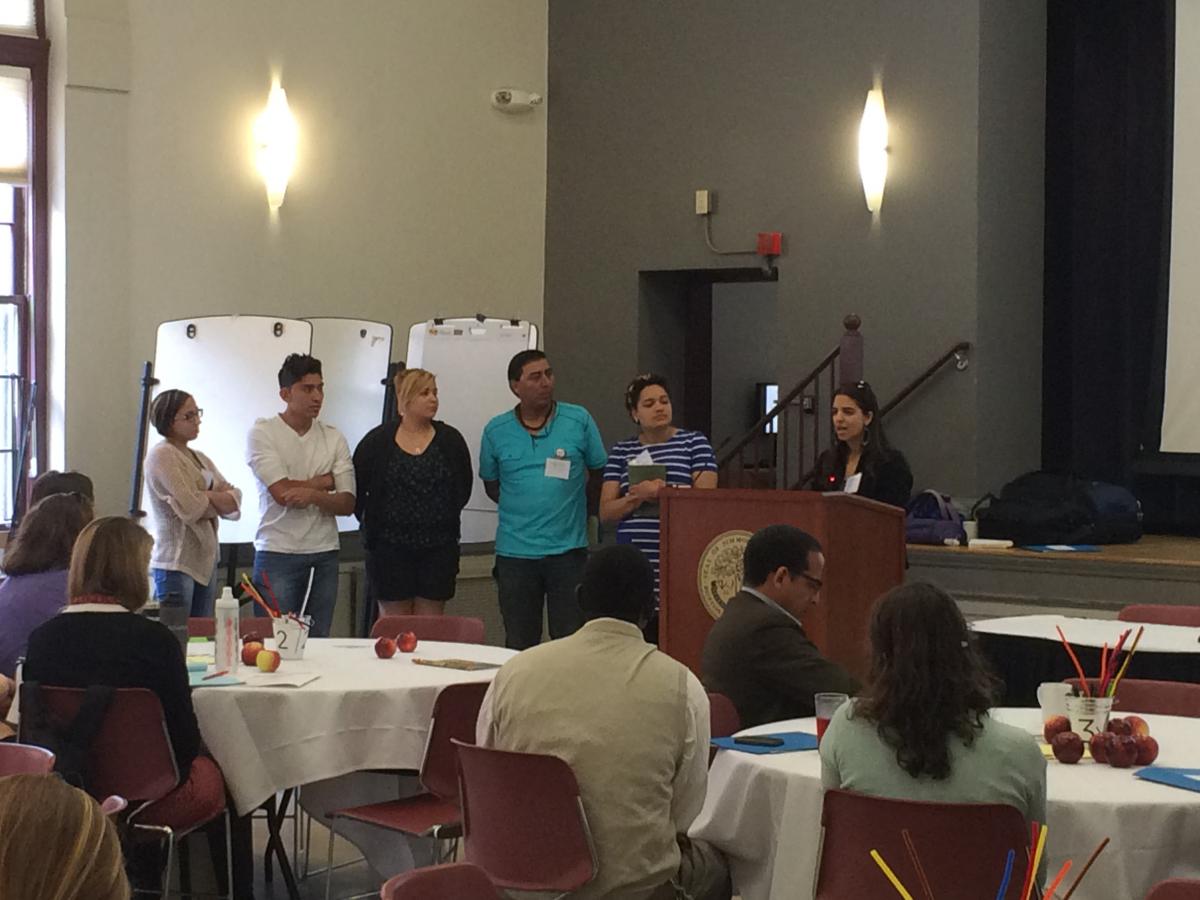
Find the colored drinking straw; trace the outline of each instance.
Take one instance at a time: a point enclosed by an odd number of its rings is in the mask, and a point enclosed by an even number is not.
[[[1099,692],[1101,696],[1106,696],[1106,689],[1112,678],[1116,672],[1116,664],[1124,644],[1133,629],[1125,629],[1119,636],[1117,641],[1110,655],[1107,667],[1107,672],[1110,680],[1102,682]]]
[[[906,828],[902,830],[902,835],[911,861],[916,871],[924,894],[927,900],[935,900],[933,893],[911,837],[910,831]]]
[[[1103,696],[1104,688],[1107,682],[1109,647],[1108,642],[1103,642],[1100,660],[1100,673],[1097,692],[1099,696]]]
[[[1036,877],[1036,873],[1039,867],[1045,844],[1048,827],[1044,826],[1039,829],[1038,842],[1030,866],[1030,872],[1023,896],[1023,900],[1029,900]]]
[[[1081,690],[1085,696],[1090,696],[1090,690],[1087,679],[1076,655],[1066,638],[1060,626],[1056,626],[1056,630],[1077,672],[1081,685]]]
[[[905,888],[891,869],[885,862],[876,849],[871,849],[870,855],[904,900],[913,900],[912,896]]]
[[[1119,682],[1123,677],[1128,666],[1138,646],[1141,637],[1144,632],[1144,626],[1140,626],[1131,646],[1130,650],[1109,689],[1109,696],[1115,696],[1117,686]]]
[[[263,570],[262,574],[264,584],[270,600],[271,605],[276,611],[277,615],[282,615],[282,611],[277,597],[271,585],[268,571]]]
[[[1042,896],[1047,900],[1052,900],[1055,891],[1066,875],[1072,865],[1072,860],[1067,860],[1063,865]]]
[[[1007,854],[1005,866],[1000,886],[996,896],[996,900],[1003,900],[1007,891],[1011,877],[1015,856],[1015,851],[1011,848]]]
[[[1077,888],[1094,862],[1109,842],[1110,838],[1106,837],[1093,852],[1091,856],[1072,885],[1064,896],[1063,900],[1068,900]],[[1131,648],[1131,655],[1133,651]]]

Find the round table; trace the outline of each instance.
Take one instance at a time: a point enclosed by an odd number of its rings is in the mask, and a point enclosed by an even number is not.
[[[415,652],[384,660],[375,656],[373,639],[313,639],[308,641],[304,659],[283,661],[277,674],[315,673],[319,678],[298,688],[261,686],[266,677],[251,667],[242,666],[237,674],[246,684],[193,689],[193,701],[204,743],[221,768],[239,814],[246,814],[281,790],[366,769],[416,769],[420,767],[435,698],[442,687],[454,683],[491,680],[496,669],[465,671],[414,664],[413,659],[460,659],[501,664],[515,653],[502,647],[422,641]]]
[[[1074,766],[1049,761],[1047,775],[1047,870],[1051,877],[1067,858],[1076,860],[1069,881],[1104,837],[1112,839],[1074,896],[1075,900],[1141,900],[1154,883],[1169,877],[1200,878],[1200,794],[1134,778],[1132,769],[1115,769],[1086,760]],[[812,898],[816,871],[823,794],[819,754],[815,751],[773,755],[759,755],[721,750],[711,766],[705,806],[688,833],[712,843],[729,855],[735,886],[744,900]],[[1200,719],[1145,715],[1152,733],[1161,744],[1158,766],[1200,766]],[[1039,734],[1042,720],[1038,709],[996,709],[994,718]],[[747,734],[795,731],[815,732],[814,718],[769,724],[742,732]]]

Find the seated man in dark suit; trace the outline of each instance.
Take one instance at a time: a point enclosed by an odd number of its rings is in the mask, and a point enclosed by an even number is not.
[[[738,710],[743,728],[770,722],[814,715],[814,693],[841,692],[854,695],[861,685],[840,666],[824,658],[804,632],[799,618],[818,601],[825,561],[818,540],[799,529],[785,525],[771,525],[755,533],[745,547],[743,589],[729,601],[707,637],[702,656],[702,680],[707,690],[727,695]]]

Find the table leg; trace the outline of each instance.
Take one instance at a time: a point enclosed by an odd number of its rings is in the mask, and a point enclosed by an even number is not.
[[[264,856],[264,866],[271,866],[270,857],[273,852],[286,886],[290,900],[301,900],[297,884],[281,835],[281,829],[294,789],[286,789],[277,808],[273,802],[267,806],[268,841]]]

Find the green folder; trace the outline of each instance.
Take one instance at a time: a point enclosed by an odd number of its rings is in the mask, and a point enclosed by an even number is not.
[[[667,475],[667,468],[665,464],[629,464],[628,469],[630,487],[645,481],[661,480],[665,482]],[[660,513],[659,505],[657,501],[642,503],[632,514],[632,516],[658,518]]]

